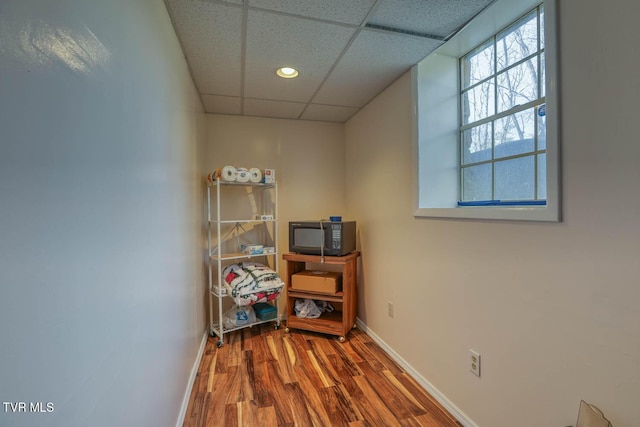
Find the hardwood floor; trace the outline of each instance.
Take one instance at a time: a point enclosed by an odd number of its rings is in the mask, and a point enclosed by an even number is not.
[[[270,323],[239,330],[226,335],[224,347],[216,348],[217,338],[209,337],[191,395],[184,423],[184,427],[209,426],[404,426],[457,427],[462,426],[364,333],[357,329],[352,330],[345,343],[340,343],[331,336],[296,330],[286,334],[283,327],[276,331]]]

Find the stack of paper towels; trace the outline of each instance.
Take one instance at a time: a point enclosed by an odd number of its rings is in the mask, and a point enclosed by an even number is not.
[[[233,166],[227,165],[208,174],[208,181],[211,182],[218,180],[229,182],[239,182],[243,183],[245,182],[258,183],[263,182],[263,174],[261,170],[257,168],[251,168],[249,169],[241,167],[237,168]],[[268,169],[269,173],[264,175],[272,175],[274,171]]]

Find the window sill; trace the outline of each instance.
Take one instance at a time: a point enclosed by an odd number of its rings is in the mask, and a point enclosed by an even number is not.
[[[548,205],[546,206],[494,206],[472,207],[432,208],[419,208],[414,211],[414,215],[416,218],[420,217],[450,219],[465,219],[498,220],[533,221],[554,222],[560,222],[559,208]]]
[[[483,201],[458,201],[458,207],[472,207],[495,206],[522,206],[520,207],[529,206],[546,206],[547,203],[546,200],[534,200],[512,201],[488,200]]]

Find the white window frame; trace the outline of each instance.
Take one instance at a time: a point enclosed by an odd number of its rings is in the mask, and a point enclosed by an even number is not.
[[[414,118],[414,217],[540,221],[561,221],[560,196],[559,108],[558,67],[558,37],[557,24],[558,0],[545,0],[545,48],[547,156],[547,203],[543,206],[506,206],[458,207],[460,183],[459,170],[459,59],[484,41],[519,19],[523,15],[540,4],[541,0],[497,0],[457,34],[434,52],[412,68]]]

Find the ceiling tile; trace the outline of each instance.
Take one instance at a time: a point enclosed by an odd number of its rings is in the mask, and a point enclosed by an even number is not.
[[[448,37],[495,0],[383,0],[376,9],[368,23],[403,30],[443,37]]]
[[[313,18],[327,20],[356,25],[360,25],[375,2],[375,0],[326,0],[322,1],[314,0],[249,0],[249,5],[251,6]]]
[[[258,99],[244,98],[244,114],[251,116],[271,117],[296,119],[300,116],[306,104],[302,103]]]
[[[175,28],[191,70],[192,75],[200,93],[236,96],[241,94],[242,9],[237,7],[200,1],[186,0],[167,0],[167,5],[173,20]]]
[[[204,104],[205,111],[208,113],[231,114],[240,115],[242,112],[242,100],[240,97],[236,97],[212,95],[203,95],[202,100]]]
[[[359,107],[363,106],[412,66],[442,43],[429,39],[371,30],[362,30],[313,100],[314,103]]]
[[[329,105],[310,104],[306,109],[300,118],[304,120],[324,121],[333,122],[338,122],[342,123],[345,122],[358,111],[358,108],[352,107],[333,106]]]
[[[248,21],[244,94],[248,97],[290,101],[307,102],[315,92],[336,60],[344,49],[355,30],[351,28],[298,18],[287,17],[271,13],[249,10]],[[300,76],[294,79],[280,79],[275,74],[276,69],[283,66],[299,68]]]

